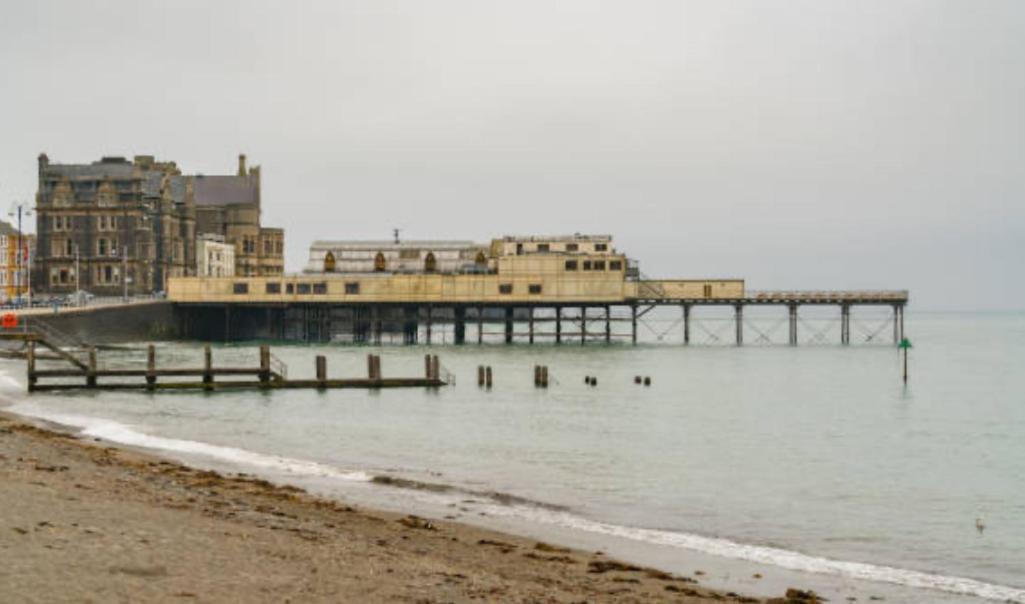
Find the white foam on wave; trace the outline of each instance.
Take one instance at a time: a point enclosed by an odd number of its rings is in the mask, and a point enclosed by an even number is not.
[[[1025,604],[1025,589],[988,583],[969,578],[955,577],[866,563],[836,560],[773,547],[744,544],[725,539],[678,532],[630,527],[599,522],[569,513],[520,507],[492,506],[488,513],[513,517],[521,517],[534,522],[545,523],[571,529],[612,536],[636,541],[691,550],[723,557],[771,565],[797,571],[838,576],[853,579],[888,583],[916,588],[937,590],[953,594],[973,596],[999,601]]]
[[[41,410],[29,405],[16,405],[10,409],[12,412],[60,424],[78,429],[81,435],[136,447],[192,455],[197,455],[221,461],[267,471],[305,477],[315,477],[355,482],[370,482],[371,476],[363,471],[345,471],[317,462],[263,454],[239,448],[222,446],[196,441],[155,436],[140,432],[127,425],[115,421],[82,416],[54,413]]]

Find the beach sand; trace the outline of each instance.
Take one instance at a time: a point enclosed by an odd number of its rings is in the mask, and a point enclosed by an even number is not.
[[[760,602],[764,600],[706,590],[693,579],[619,563],[598,552],[575,551],[465,525],[350,507],[341,502],[317,498],[291,487],[277,486],[246,475],[228,476],[191,468],[144,453],[112,447],[33,425],[13,416],[0,415],[0,584],[6,601],[31,602],[71,601],[414,602]]]

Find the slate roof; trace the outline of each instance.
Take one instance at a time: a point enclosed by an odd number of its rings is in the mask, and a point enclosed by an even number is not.
[[[257,180],[247,176],[219,175],[196,175],[194,181],[194,198],[197,206],[207,206],[245,204],[257,204],[259,200]]]

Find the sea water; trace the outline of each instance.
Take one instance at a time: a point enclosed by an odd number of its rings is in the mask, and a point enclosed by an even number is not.
[[[326,355],[331,377],[364,376],[368,351],[381,354],[384,376],[422,376],[424,353],[434,353],[457,379],[455,385],[434,389],[157,393],[128,392],[24,394],[24,362],[1,361],[0,393],[13,411],[65,423],[93,436],[290,481],[383,507],[423,504],[461,519],[512,518],[544,535],[548,529],[598,535],[685,554],[695,552],[874,585],[892,601],[1025,601],[1025,314],[915,314],[908,312],[907,333],[911,340],[908,385],[901,380],[899,356],[884,318],[857,322],[852,346],[839,346],[829,322],[802,324],[804,346],[765,346],[776,323],[749,324],[744,348],[727,345],[734,331],[727,321],[692,326],[692,346],[682,346],[677,322],[667,315],[646,324],[641,344],[427,346],[275,345],[274,354],[289,365],[289,377],[312,377],[315,355]],[[198,365],[202,355],[199,344],[160,344],[159,365]],[[216,346],[216,364],[256,364],[255,346]],[[128,366],[142,362],[138,350],[100,353],[110,365]],[[532,383],[534,364],[549,366],[551,387],[537,390]],[[476,385],[476,366],[491,365],[495,378],[490,391]],[[635,385],[635,376],[651,376],[651,386]],[[584,376],[597,376],[598,386],[586,386]]]

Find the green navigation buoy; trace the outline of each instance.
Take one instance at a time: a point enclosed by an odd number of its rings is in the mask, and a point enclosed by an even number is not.
[[[903,338],[898,345],[898,347],[903,353],[903,382],[906,384],[908,380],[908,350],[913,346],[908,338]]]

